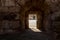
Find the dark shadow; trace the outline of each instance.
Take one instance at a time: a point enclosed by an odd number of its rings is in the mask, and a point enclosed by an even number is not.
[[[36,33],[45,34],[46,36],[47,33],[43,31],[41,32],[34,32],[32,29],[28,28],[30,29],[26,29],[26,33],[28,31],[29,32]]]
[[[46,33],[42,32],[34,32],[34,31],[30,29],[26,29],[24,33],[20,33],[8,34],[0,35],[0,40],[52,40],[51,37],[49,37]]]

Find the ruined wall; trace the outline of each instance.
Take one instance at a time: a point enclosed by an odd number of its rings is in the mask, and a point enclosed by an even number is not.
[[[20,6],[18,6],[18,5],[13,3],[13,5],[10,5],[12,3],[9,1],[10,3],[8,4],[8,1],[6,1],[7,3],[6,5],[4,0],[1,0],[2,3],[2,5],[0,6],[0,33],[4,34],[3,33],[12,33],[12,32],[17,32],[17,29],[18,29],[18,31],[20,31],[20,29],[17,28],[21,27],[19,16],[20,17],[19,14],[20,13]],[[13,17],[13,15],[15,15],[15,18]],[[13,19],[11,20],[11,18]],[[12,16],[11,15],[12,14]],[[13,1],[12,1],[13,2]],[[12,17],[13,17],[13,18]]]
[[[19,21],[13,21],[4,20],[0,21],[0,34],[10,33],[14,32],[18,32],[20,30],[18,28],[20,24],[19,25]],[[18,29],[18,30],[17,31],[17,29]]]
[[[48,23],[47,27],[48,25],[47,30],[50,30],[47,32],[53,32],[50,34],[52,34],[56,37],[58,37],[60,34],[60,26],[59,28],[60,24],[60,19],[59,21],[60,13],[60,1],[58,0],[47,0],[45,1],[49,4],[50,8],[50,14],[47,19],[48,19]],[[57,20],[57,21],[56,22],[56,20]]]

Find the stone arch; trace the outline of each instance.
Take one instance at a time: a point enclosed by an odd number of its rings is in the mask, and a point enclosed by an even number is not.
[[[23,5],[23,8],[21,8],[21,14],[22,16],[21,16],[23,23],[25,29],[25,14],[30,11],[36,11],[42,13],[38,15],[42,16],[41,20],[42,22],[41,22],[41,26],[43,26],[43,28],[42,29],[46,30],[46,25],[48,25],[48,24],[45,24],[47,20],[47,18],[49,14],[49,5],[45,1],[42,1],[40,0],[40,1],[39,0],[37,1],[38,0],[32,1],[32,4],[31,1],[28,1],[25,3],[25,5]],[[36,3],[34,4],[34,3]],[[35,5],[36,4],[36,5]]]
[[[41,17],[38,17],[41,15],[38,15],[42,13],[38,11],[29,10],[31,11],[27,11],[25,15],[26,18],[25,19],[26,24],[25,24],[27,29],[28,25],[28,20],[27,22],[28,18],[28,15],[31,14],[37,14],[37,18],[38,22],[37,23],[38,27],[37,28],[41,27],[40,23],[41,25],[40,21],[41,23]]]

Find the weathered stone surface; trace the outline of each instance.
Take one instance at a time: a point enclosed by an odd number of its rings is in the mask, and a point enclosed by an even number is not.
[[[8,20],[5,20],[0,23],[0,30],[2,29],[2,32],[6,32],[9,33],[9,32],[14,32],[14,30],[20,30],[18,29],[19,28],[21,27],[18,20],[17,21],[8,21]],[[1,31],[0,31],[1,32]]]

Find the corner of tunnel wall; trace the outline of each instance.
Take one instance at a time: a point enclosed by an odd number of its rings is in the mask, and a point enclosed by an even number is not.
[[[41,12],[38,12],[37,16],[38,14],[37,19],[37,26],[38,24],[37,28],[40,29],[41,29],[41,18],[42,20],[41,16]]]
[[[25,18],[24,14],[24,10],[21,10],[20,17],[20,21],[22,22],[21,29],[24,30],[25,28],[25,23],[24,25],[25,21],[24,23]],[[22,13],[22,11],[23,11],[23,12]]]
[[[46,32],[50,31],[49,30],[51,20],[49,14],[50,16],[50,11],[48,9],[46,12],[45,10],[44,20],[43,21],[43,25],[45,29]]]

